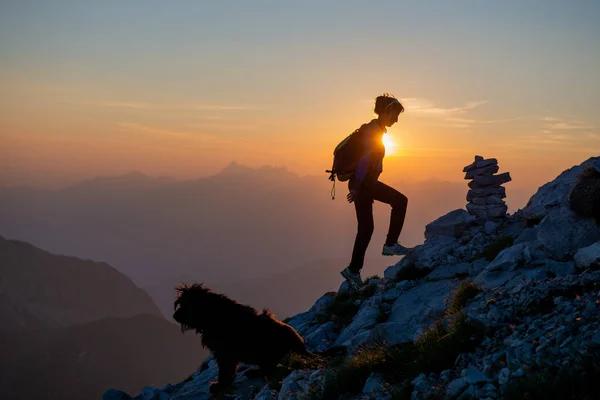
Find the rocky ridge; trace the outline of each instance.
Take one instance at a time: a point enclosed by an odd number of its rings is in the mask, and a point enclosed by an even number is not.
[[[317,351],[336,345],[345,345],[350,352],[344,362],[295,369],[280,380],[248,379],[243,373],[247,366],[241,366],[231,399],[317,399],[336,398],[359,399],[471,399],[560,398],[599,399],[600,394],[591,374],[600,372],[600,227],[594,219],[580,217],[569,208],[568,195],[582,170],[590,166],[600,171],[600,157],[593,157],[561,174],[553,181],[541,187],[524,208],[511,215],[491,218],[475,216],[463,209],[455,210],[427,225],[424,243],[396,264],[386,269],[383,278],[373,277],[359,293],[349,293],[345,283],[335,292],[325,294],[307,311],[287,320],[304,338],[309,349]],[[208,385],[217,375],[216,363],[209,357],[188,381],[159,388],[146,387],[135,399],[210,399]],[[123,392],[110,390],[105,393],[104,400],[132,398]],[[413,362],[405,363],[399,355],[415,355]],[[495,170],[491,165],[478,165],[474,167]]]

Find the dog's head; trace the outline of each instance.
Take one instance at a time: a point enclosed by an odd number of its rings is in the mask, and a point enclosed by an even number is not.
[[[203,321],[204,319],[202,315],[205,301],[207,296],[211,291],[202,284],[194,284],[190,286],[186,284],[180,284],[176,289],[177,297],[174,303],[174,310],[173,319],[180,324],[182,333],[191,330],[196,330],[199,334],[204,330]]]

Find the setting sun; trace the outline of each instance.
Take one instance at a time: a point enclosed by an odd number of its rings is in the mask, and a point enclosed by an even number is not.
[[[395,153],[396,147],[396,145],[392,137],[388,134],[384,134],[382,140],[386,150],[386,154],[391,154]]]

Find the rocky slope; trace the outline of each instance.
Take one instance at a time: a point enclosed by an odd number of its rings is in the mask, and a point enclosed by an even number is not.
[[[287,373],[265,380],[245,378],[242,365],[231,398],[240,399],[498,399],[600,399],[600,389],[595,381],[600,374],[600,227],[594,219],[580,217],[569,208],[569,193],[584,168],[600,169],[600,158],[594,157],[564,172],[553,181],[541,187],[524,208],[513,214],[490,219],[478,218],[461,209],[451,212],[427,225],[424,243],[395,265],[386,269],[383,278],[373,277],[360,292],[349,293],[344,282],[337,292],[325,293],[308,311],[294,316],[287,322],[297,329],[311,350],[322,350],[334,345],[346,345],[350,353],[345,359],[298,363],[286,359]],[[216,363],[209,357],[191,380],[159,389],[148,387],[135,399],[209,399],[208,385],[217,375]],[[108,390],[104,400],[131,398],[123,392]]]

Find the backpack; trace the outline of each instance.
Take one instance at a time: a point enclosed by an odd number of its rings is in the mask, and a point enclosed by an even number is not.
[[[368,124],[364,124],[359,128],[357,129],[341,141],[335,148],[333,153],[334,157],[332,168],[331,170],[326,170],[325,172],[330,174],[328,179],[334,182],[331,194],[333,200],[335,197],[335,180],[343,182],[349,180],[354,174],[358,163],[363,154],[364,132]]]

